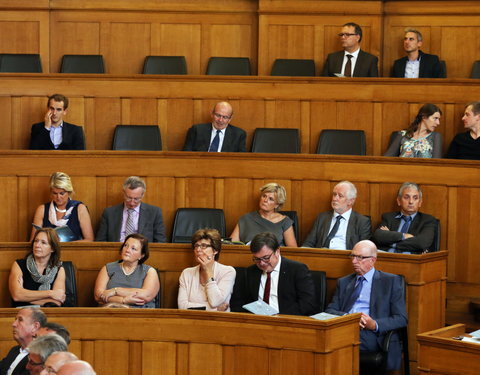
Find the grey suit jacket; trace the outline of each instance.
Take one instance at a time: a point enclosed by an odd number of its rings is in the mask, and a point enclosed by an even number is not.
[[[346,249],[352,249],[356,243],[362,240],[369,239],[371,235],[371,219],[354,211],[352,211],[347,227],[346,240]],[[302,245],[304,247],[308,247],[321,248],[325,246],[324,242],[325,242],[329,232],[331,223],[333,216],[333,210],[332,210],[319,214],[310,232]]]
[[[138,232],[148,238],[149,242],[166,242],[165,232],[161,208],[141,202],[138,226]],[[123,203],[106,208],[103,212],[100,225],[96,237],[96,241],[118,242],[120,239],[120,234],[122,223],[123,212],[124,204]]]
[[[362,50],[360,50],[358,56],[357,61],[355,65],[352,77],[378,77],[378,59],[377,57]],[[342,66],[344,57],[344,50],[335,52],[328,55],[325,63],[323,72],[321,76],[335,76],[335,73],[341,73]]]
[[[183,149],[183,151],[208,151],[210,144],[212,124],[210,122],[205,124],[201,124],[193,125],[188,131]],[[221,151],[224,152],[246,152],[246,132],[238,127],[229,124],[226,129]]]

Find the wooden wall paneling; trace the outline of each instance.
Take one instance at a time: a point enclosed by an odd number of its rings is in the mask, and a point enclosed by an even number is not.
[[[102,150],[112,150],[112,145],[115,126],[122,123],[121,111],[122,107],[122,100],[118,97],[98,97],[94,99],[95,105],[94,118],[91,119],[92,123],[88,126],[94,128],[95,132],[95,149]]]
[[[35,96],[31,97],[25,96],[20,97],[14,97],[12,103],[12,107],[15,112],[11,114],[13,115],[11,120],[19,122],[13,122],[13,136],[14,136],[12,145],[14,149],[28,149],[30,143],[31,125],[43,121],[47,108],[47,96]]]
[[[111,340],[95,340],[95,361],[91,364],[97,373],[102,374],[110,374],[108,373],[124,374],[129,367],[129,341]],[[101,329],[100,325],[98,328]],[[101,355],[97,354],[101,353]]]
[[[129,373],[133,373],[138,372],[138,369],[143,368],[142,364],[143,360],[143,342],[139,340],[137,341],[130,341],[129,344],[129,370],[128,368]]]
[[[256,128],[266,127],[266,114],[267,110],[266,101],[263,99],[254,99],[244,98],[246,99],[235,100],[233,104],[231,100],[230,102],[234,108],[234,117],[231,123],[244,129],[247,133],[247,139],[246,143],[247,151],[251,151],[251,144],[253,139],[253,135]]]
[[[183,149],[184,144],[189,127],[195,123],[194,118],[194,101],[191,99],[180,99],[170,98],[166,100],[167,104],[166,113],[166,125],[162,130],[162,141],[166,146],[166,150],[179,151]],[[212,119],[207,115],[202,122],[207,122]]]
[[[172,342],[159,342],[147,341],[142,343],[142,375],[157,375],[160,368],[163,375],[176,375],[177,366],[176,365],[177,361],[176,344]]]
[[[301,226],[300,231],[300,236],[302,241],[297,240],[300,244],[306,237],[312,228],[318,214],[331,209],[331,204],[330,206],[332,192],[332,188],[329,181],[302,180],[301,193],[299,193],[301,200],[301,205],[297,206],[297,212]]]
[[[15,131],[13,125],[17,121],[13,121],[13,110],[12,106],[13,102],[13,97],[0,97],[0,112],[3,113],[4,124],[2,124],[2,136],[0,139],[0,149],[10,149],[14,141],[14,137]]]
[[[206,373],[217,375],[222,375],[223,361],[222,362],[223,353],[221,345],[201,343],[190,343],[189,348],[189,374],[194,375],[202,375]]]

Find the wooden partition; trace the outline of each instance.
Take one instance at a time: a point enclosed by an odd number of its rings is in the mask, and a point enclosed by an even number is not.
[[[98,375],[158,375],[191,375],[210,374],[221,375],[246,374],[315,375],[358,374],[359,313],[326,321],[320,321],[309,318],[288,316],[266,317],[233,313],[222,313],[198,311],[106,309],[51,309],[45,309],[49,319],[64,325],[69,328],[73,341],[69,348],[81,358],[92,364]],[[0,348],[2,357],[14,343],[11,338],[11,322],[17,311],[13,309],[0,309]]]

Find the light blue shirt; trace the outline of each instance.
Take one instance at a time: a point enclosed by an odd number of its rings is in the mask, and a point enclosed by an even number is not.
[[[419,77],[420,59],[416,59],[418,60],[407,60],[406,66],[405,69],[405,78],[417,78]]]
[[[370,309],[369,311],[370,304],[370,300],[373,277],[375,272],[375,268],[372,269],[362,276],[366,279],[363,282],[363,286],[360,294],[358,299],[354,303],[349,313],[353,313],[358,312],[364,313],[370,316]]]
[[[341,219],[338,229],[335,235],[330,242],[329,247],[331,249],[335,249],[346,250],[346,236],[348,224],[352,211],[352,209],[349,210],[342,214],[343,219]],[[329,234],[332,229],[336,221],[336,219],[340,214],[334,212],[334,214],[330,225]]]
[[[219,146],[217,152],[221,152],[221,151],[223,144],[226,128],[225,128],[221,130],[220,129],[219,138]],[[212,127],[210,143],[211,144],[217,133],[218,128],[217,130],[212,124]]]
[[[128,215],[128,208],[124,205],[122,220],[122,224],[121,228],[120,237],[119,241],[122,242],[125,240],[126,235],[126,226]],[[138,226],[140,210],[141,202],[135,209],[134,207],[132,214],[135,216],[133,216],[135,232],[138,232]]]
[[[53,144],[55,149],[57,149],[62,142],[63,139],[62,134],[63,124],[63,120],[62,123],[57,127],[56,127],[52,125],[49,130],[50,134],[50,138]]]

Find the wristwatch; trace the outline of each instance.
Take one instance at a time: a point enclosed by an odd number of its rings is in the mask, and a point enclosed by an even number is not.
[[[215,281],[214,277],[212,277],[208,279],[208,282],[213,281],[211,282]]]

